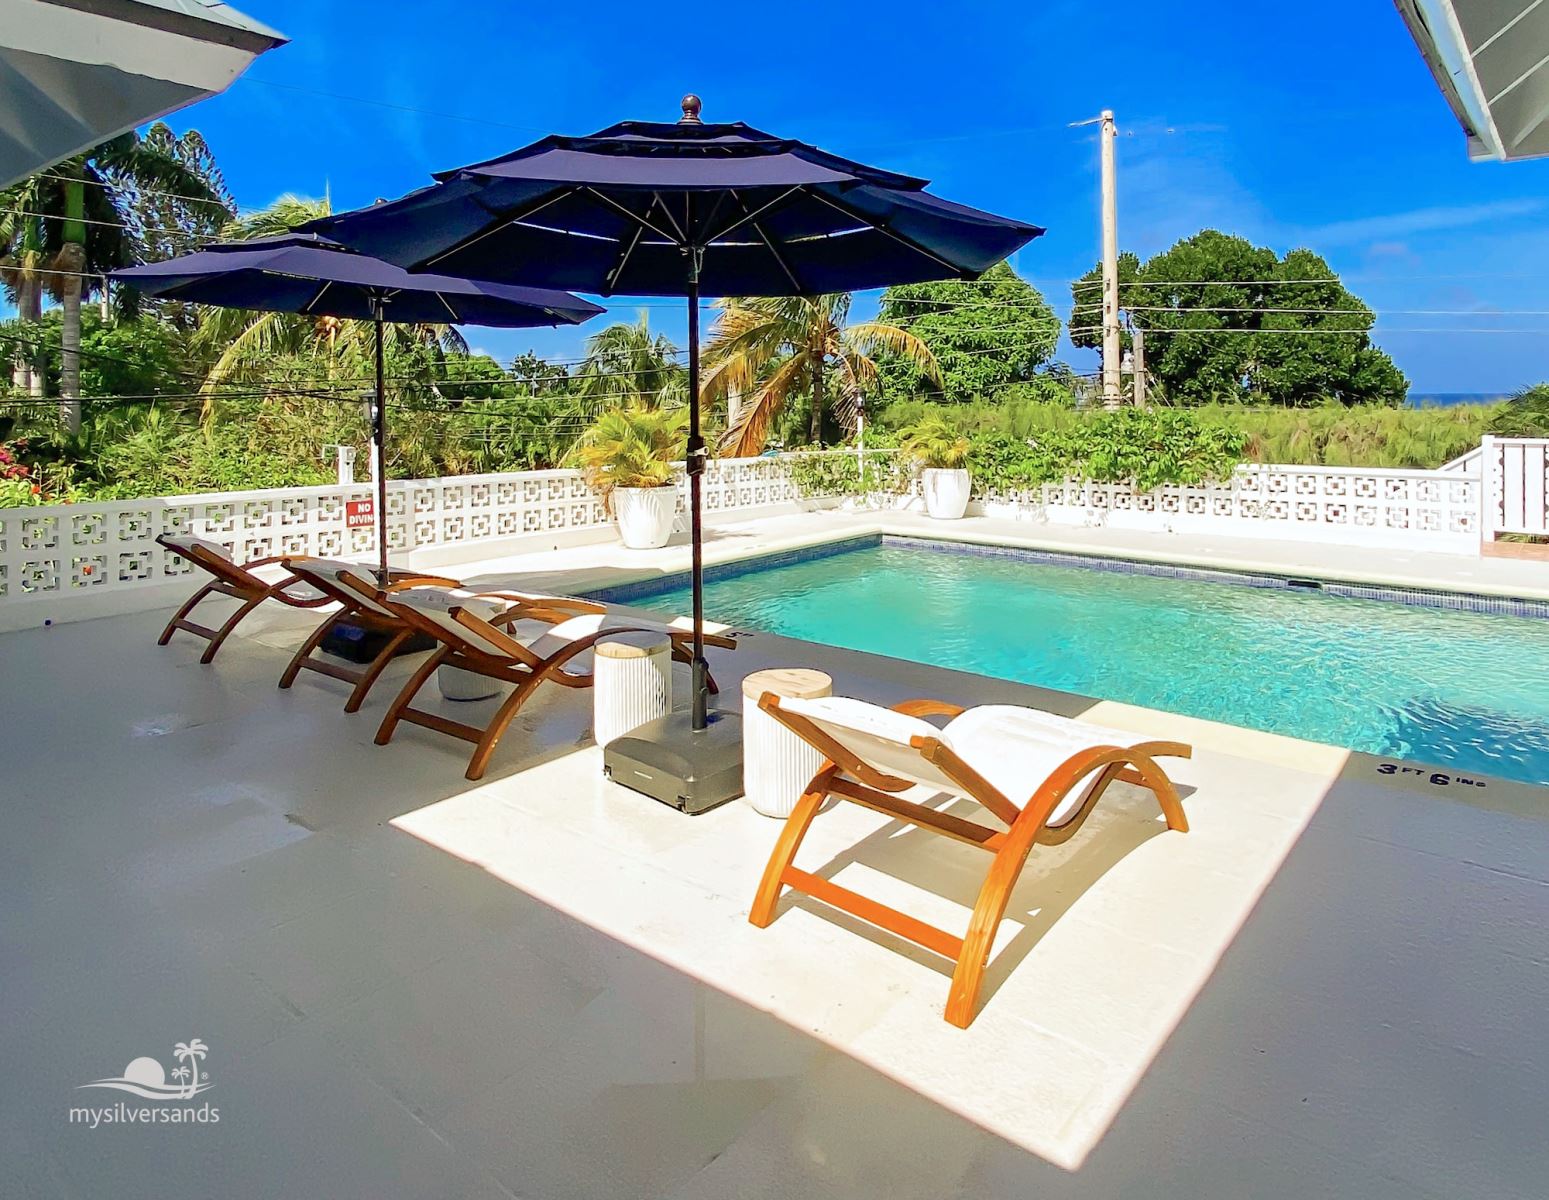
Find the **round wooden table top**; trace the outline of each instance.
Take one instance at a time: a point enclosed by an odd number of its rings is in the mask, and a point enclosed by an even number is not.
[[[668,634],[643,631],[622,633],[608,637],[596,643],[594,650],[595,656],[612,659],[623,659],[644,658],[666,653],[670,645]]]
[[[828,674],[814,669],[798,668],[777,668],[754,672],[743,679],[742,688],[745,697],[756,700],[766,692],[772,692],[784,698],[810,699],[832,695],[832,679]]]

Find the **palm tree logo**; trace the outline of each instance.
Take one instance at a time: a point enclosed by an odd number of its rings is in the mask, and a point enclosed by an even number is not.
[[[206,1056],[209,1047],[200,1039],[194,1038],[187,1042],[175,1044],[174,1057],[181,1062],[186,1062],[188,1066],[179,1067],[172,1074],[181,1081],[186,1075],[191,1078],[185,1089],[185,1097],[190,1097],[196,1093],[198,1082],[198,1061]]]

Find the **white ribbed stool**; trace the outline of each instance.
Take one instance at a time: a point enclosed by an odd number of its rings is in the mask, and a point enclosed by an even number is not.
[[[619,634],[597,643],[593,651],[594,741],[601,746],[668,712],[672,702],[670,640],[666,634],[643,632]]]
[[[758,700],[767,691],[782,697],[808,699],[832,695],[832,678],[824,672],[810,669],[787,668],[758,671],[743,679],[744,711],[744,792],[747,802],[762,815],[778,818],[788,817],[806,787],[823,762],[822,754],[759,708]]]

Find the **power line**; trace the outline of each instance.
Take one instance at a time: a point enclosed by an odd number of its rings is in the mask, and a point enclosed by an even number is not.
[[[138,184],[120,183],[104,178],[73,178],[48,171],[41,171],[38,176],[68,183],[78,183],[112,189],[138,196],[156,196],[215,206],[228,215],[234,208],[240,214],[240,209],[234,202],[228,207],[224,201],[209,197],[199,197],[157,189],[144,187]]]

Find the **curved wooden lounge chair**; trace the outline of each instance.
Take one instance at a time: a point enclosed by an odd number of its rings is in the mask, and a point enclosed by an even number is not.
[[[199,661],[203,664],[210,663],[226,639],[244,618],[266,600],[275,600],[295,608],[318,608],[331,602],[329,598],[299,579],[284,563],[283,556],[265,557],[237,564],[223,545],[190,535],[162,534],[155,541],[211,576],[210,581],[196,591],[176,612],[158,638],[158,645],[167,645],[176,630],[184,630],[209,642]],[[193,610],[212,593],[240,600],[242,605],[216,630],[189,619]]]
[[[467,598],[428,589],[383,597],[384,603],[413,627],[437,639],[442,646],[413,674],[389,709],[374,740],[379,746],[389,743],[400,719],[476,744],[465,775],[470,780],[480,780],[501,737],[528,698],[546,680],[571,688],[590,688],[593,675],[574,661],[606,636],[628,632],[657,632],[669,634],[674,659],[691,662],[691,632],[644,620],[611,616],[602,605],[580,600],[492,593]],[[412,706],[413,698],[442,664],[515,685],[488,723],[481,728]],[[735,649],[731,638],[706,634],[706,645]]]
[[[750,922],[763,928],[771,923],[782,887],[789,886],[955,961],[945,1020],[964,1029],[973,1019],[992,944],[1009,897],[1034,843],[1062,843],[1077,831],[1107,787],[1117,779],[1142,785],[1154,792],[1169,829],[1184,832],[1189,828],[1175,786],[1155,760],[1159,757],[1191,757],[1189,745],[1159,741],[1117,745],[1118,731],[1026,708],[996,705],[969,709],[935,700],[912,700],[888,709],[848,698],[783,699],[766,692],[758,705],[827,757],[786,822],[765,871],[750,912]],[[986,851],[994,856],[962,939],[792,865],[811,820],[829,796],[850,801]],[[978,802],[1006,827],[999,830],[910,800],[899,794],[917,787]],[[925,716],[951,717],[943,729],[925,722]],[[1027,796],[1019,806],[1011,797]]]
[[[285,569],[340,608],[323,621],[292,657],[277,685],[282,689],[290,688],[301,670],[311,670],[353,684],[344,712],[357,712],[373,684],[416,631],[382,602],[383,595],[406,589],[427,586],[460,588],[459,581],[400,570],[391,570],[387,589],[380,589],[375,573],[369,566],[320,558],[288,557],[281,560]],[[318,654],[318,649],[331,631],[344,621],[389,638],[371,662],[358,670],[339,660]]]

